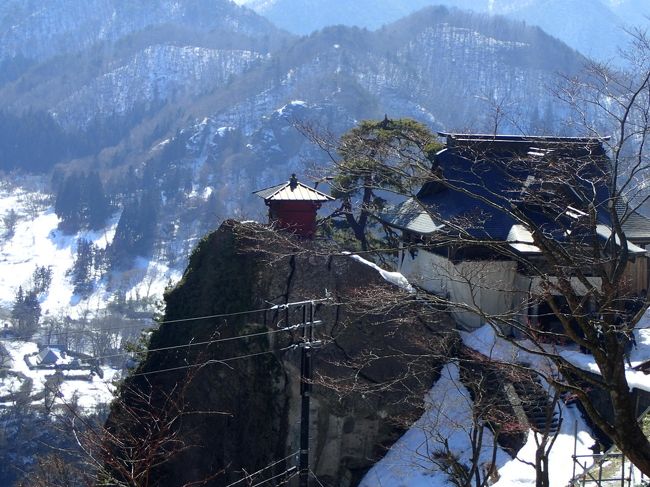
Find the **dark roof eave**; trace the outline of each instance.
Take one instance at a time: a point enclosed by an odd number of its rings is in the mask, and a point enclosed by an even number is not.
[[[440,131],[436,133],[442,137],[450,138],[454,140],[463,141],[484,141],[507,142],[533,142],[538,141],[542,142],[561,143],[561,142],[581,144],[590,143],[595,144],[610,140],[610,136],[596,137],[570,137],[548,136],[532,136],[510,135],[504,134],[500,135],[488,134],[473,134],[445,132]]]

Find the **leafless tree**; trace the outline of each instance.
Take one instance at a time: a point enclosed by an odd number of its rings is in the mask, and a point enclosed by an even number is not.
[[[108,485],[116,487],[150,487],[164,485],[164,480],[152,474],[178,455],[190,448],[179,432],[184,417],[195,414],[222,414],[209,411],[191,411],[187,404],[185,392],[194,375],[194,370],[186,375],[186,380],[170,391],[156,391],[150,388],[124,386],[119,397],[112,404],[111,416],[107,423],[85,415],[71,403],[64,403],[65,415],[78,446],[78,451],[54,452],[39,461],[39,465],[26,478],[24,485],[51,485],[65,487],[75,487],[85,485]],[[183,487],[205,484],[223,473],[219,470],[197,481],[186,483]],[[59,467],[63,461],[71,463],[76,466],[64,473]],[[70,458],[63,459],[63,452]]]
[[[77,466],[73,464],[62,453],[51,453],[36,459],[36,464],[28,474],[18,484],[19,487],[90,487],[94,485],[93,480],[89,474],[80,470]]]
[[[552,389],[551,402],[558,392],[577,395],[590,418],[642,472],[650,476],[650,444],[636,420],[636,405],[626,377],[625,357],[628,338],[647,306],[647,296],[630,314],[628,305],[632,297],[628,272],[638,253],[625,234],[625,223],[648,197],[639,191],[648,179],[648,134],[650,130],[650,40],[643,32],[634,32],[633,43],[627,54],[631,69],[624,71],[593,63],[579,76],[566,80],[557,92],[572,114],[572,128],[580,138],[540,140],[538,148],[533,142],[524,153],[510,152],[507,157],[495,155],[494,148],[499,138],[453,139],[464,165],[446,166],[423,151],[398,152],[389,142],[383,147],[391,157],[375,157],[388,137],[356,138],[357,153],[344,150],[355,131],[342,138],[338,155],[329,149],[335,160],[336,181],[358,181],[352,188],[397,193],[411,199],[411,211],[429,217],[438,230],[429,234],[411,234],[403,243],[403,255],[426,252],[439,255],[444,250],[447,262],[430,273],[466,289],[462,297],[429,292],[421,294],[431,305],[448,308],[457,318],[461,314],[474,316],[476,321],[492,325],[500,339],[507,340],[526,354],[543,360],[550,366],[535,371]],[[513,298],[511,307],[496,311],[486,306],[479,294],[490,291],[515,294],[512,286],[493,269],[495,263],[508,261],[534,285],[527,294]],[[475,202],[477,210],[449,214],[417,197],[419,188],[433,192],[442,191]],[[598,374],[587,373],[563,355],[562,343],[573,343],[592,356],[598,368]],[[516,234],[510,239],[491,239],[488,226],[493,216],[509,222]],[[595,388],[607,396],[612,405],[613,418],[606,417],[592,402],[587,393]],[[369,206],[367,197],[361,199],[356,210],[385,222],[391,219],[383,208]],[[552,317],[555,327],[540,327],[531,317],[531,310]],[[549,450],[553,438],[541,437],[539,454]],[[379,177],[357,179],[370,165]],[[389,122],[365,123],[384,131],[390,130]],[[538,466],[542,476],[547,469],[542,460]],[[462,255],[474,254],[465,265]]]

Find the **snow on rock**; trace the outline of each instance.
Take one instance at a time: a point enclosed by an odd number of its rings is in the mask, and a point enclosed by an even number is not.
[[[284,115],[286,110],[290,107],[300,106],[303,107],[307,106],[307,102],[300,100],[294,100],[274,111],[279,115]]]
[[[404,290],[410,293],[414,293],[415,291],[404,275],[398,272],[386,271],[374,263],[367,260],[357,255],[354,255],[348,252],[344,252],[344,255],[349,255],[353,259],[376,270],[384,280],[399,287]]]
[[[391,448],[384,458],[372,467],[361,482],[360,487],[440,487],[452,485],[448,477],[432,460],[433,456],[442,449],[442,443],[446,438],[450,449],[464,465],[470,461],[472,451],[469,436],[472,424],[472,402],[469,391],[460,382],[458,365],[451,363],[443,367],[440,378],[425,397],[426,411],[413,425]],[[480,459],[480,463],[486,466],[491,463],[492,456],[493,436],[486,427]],[[497,465],[501,465],[510,460],[510,456],[498,446],[496,461]]]

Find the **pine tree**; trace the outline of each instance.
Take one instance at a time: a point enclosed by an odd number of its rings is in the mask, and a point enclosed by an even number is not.
[[[78,174],[74,173],[66,177],[57,194],[55,204],[55,213],[61,220],[59,226],[65,233],[74,233],[80,229],[83,220],[82,189],[82,179]]]
[[[86,176],[84,185],[82,189],[82,200],[84,212],[83,224],[93,231],[103,227],[107,219],[111,213],[111,208],[109,199],[106,195],[100,178],[97,172],[93,171]]]
[[[109,252],[109,257],[112,267],[117,268],[127,267],[135,256],[147,257],[151,254],[155,240],[157,225],[159,201],[159,197],[155,191],[148,191],[139,198],[135,198],[126,204],[118,223],[114,239]]]
[[[46,293],[48,291],[52,281],[52,276],[53,272],[51,266],[37,266],[34,271],[32,275],[33,286],[33,290],[38,294]]]
[[[32,290],[26,294],[20,286],[16,296],[11,315],[18,335],[22,337],[30,337],[37,329],[41,313],[41,309],[36,292]]]
[[[19,219],[18,215],[12,207],[2,218],[5,229],[5,238],[10,238],[14,237],[15,229]]]
[[[78,240],[76,257],[72,269],[72,282],[74,286],[73,292],[85,299],[93,292],[93,286],[92,277],[94,246],[90,241],[82,238]]]
[[[57,193],[55,205],[55,213],[61,219],[60,228],[67,233],[74,233],[83,228],[95,230],[103,227],[111,212],[110,200],[106,195],[100,178],[97,172],[93,171],[87,175],[82,175],[75,173],[68,175],[61,185]]]

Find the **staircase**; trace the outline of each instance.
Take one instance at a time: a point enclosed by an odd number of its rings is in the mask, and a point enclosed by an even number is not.
[[[560,424],[557,408],[552,402],[548,395],[548,393],[542,386],[538,379],[531,373],[523,380],[513,381],[514,390],[519,398],[520,405],[532,429],[539,432],[547,432],[552,436],[558,432]]]

